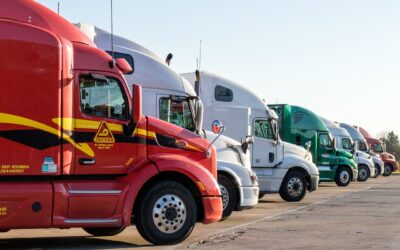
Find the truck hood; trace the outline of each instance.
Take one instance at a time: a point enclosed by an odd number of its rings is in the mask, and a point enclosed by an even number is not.
[[[353,155],[349,152],[345,150],[341,149],[337,149],[337,155],[343,157],[351,159],[353,158]]]
[[[300,156],[302,158],[312,161],[312,157],[310,152],[308,152],[305,148],[286,142],[280,142],[283,143],[284,150],[284,154],[291,154]]]
[[[229,162],[231,163],[238,164],[246,168],[251,169],[250,152],[249,148],[245,154],[242,148],[241,143],[229,137],[221,135],[214,144],[217,152],[217,161]],[[217,137],[217,135],[210,131],[205,131],[205,137],[210,143]]]

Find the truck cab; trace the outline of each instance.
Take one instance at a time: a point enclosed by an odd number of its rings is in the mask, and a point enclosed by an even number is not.
[[[357,150],[357,144],[353,142],[348,132],[343,128],[342,128],[337,124],[325,118],[320,117],[325,124],[328,128],[334,137],[336,141],[337,149],[344,150],[351,153],[354,157],[358,166],[358,176],[357,181],[363,182],[368,180],[367,179],[371,177],[376,177],[376,171],[374,163],[370,155],[366,155],[362,153]]]
[[[221,194],[217,183],[216,152],[207,140],[185,129],[142,114],[142,94],[140,85],[133,85],[130,91],[123,74],[131,73],[133,69],[124,59],[115,59],[95,46],[91,40],[65,19],[34,1],[14,0],[2,5],[0,9],[0,72],[2,76],[0,99],[0,189],[0,230],[39,228],[65,228],[80,227],[94,236],[109,236],[118,234],[127,226],[135,224],[140,234],[148,241],[155,244],[174,244],[182,241],[191,233],[197,221],[207,224],[221,220],[222,204]]]
[[[290,142],[303,147],[309,148],[314,162],[318,167],[321,182],[330,182],[335,181],[338,186],[348,186],[351,180],[356,181],[358,174],[357,165],[351,154],[343,150],[339,150],[336,146],[336,142],[332,134],[319,117],[311,111],[302,107],[284,104],[276,104],[268,106],[278,114],[281,129],[279,134],[284,141]]]
[[[129,63],[136,66],[134,74],[126,74],[125,77],[130,85],[139,82],[143,90],[143,113],[171,123],[190,131],[201,135],[211,142],[213,141],[217,151],[217,160],[218,180],[222,195],[223,203],[223,214],[222,219],[228,218],[232,212],[254,207],[258,202],[258,183],[256,175],[251,169],[249,151],[243,150],[242,144],[223,135],[218,137],[209,131],[213,121],[205,124],[206,131],[202,129],[203,117],[202,102],[190,83],[178,74],[154,53],[139,44],[120,36],[114,35],[114,55],[118,58],[126,58]],[[93,25],[78,23],[77,27],[91,38],[97,47],[111,54],[111,34]]]
[[[367,157],[372,154],[371,153],[369,146],[366,140],[359,130],[353,126],[349,124],[343,123],[338,123],[339,126],[347,130],[347,131],[353,140],[356,144],[357,149],[359,155],[364,155],[362,156]],[[372,159],[374,163],[376,170],[377,174],[378,173],[384,174],[385,166],[384,168],[384,163],[381,158],[377,155],[372,155]]]
[[[393,171],[399,171],[399,165],[394,155],[390,154],[391,153],[386,152],[386,149],[383,143],[378,139],[374,137],[365,129],[361,127],[356,127],[364,137],[370,149],[370,153],[375,157],[379,158],[383,161],[384,165],[384,169],[382,171],[382,175],[385,176],[390,176]]]
[[[318,187],[319,175],[316,165],[312,163],[310,153],[304,149],[289,143],[283,142],[278,135],[278,122],[276,114],[268,108],[258,96],[242,85],[228,79],[206,71],[195,73],[180,74],[190,82],[195,89],[199,89],[201,99],[205,102],[204,111],[204,124],[208,124],[217,118],[223,122],[226,128],[224,134],[238,141],[244,142],[248,136],[252,136],[254,141],[249,147],[251,154],[251,163],[252,169],[256,172],[259,182],[260,192],[260,196],[270,193],[279,193],[284,200],[290,202],[303,200],[307,190],[313,191]]]

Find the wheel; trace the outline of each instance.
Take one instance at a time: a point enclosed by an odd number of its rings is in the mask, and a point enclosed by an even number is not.
[[[118,234],[122,232],[126,227],[113,227],[109,228],[83,228],[84,231],[91,235],[99,237],[102,236],[113,236]]]
[[[282,199],[283,199],[288,202],[296,202],[301,201],[304,197],[306,193],[307,183],[305,177],[302,173],[298,172],[289,172],[285,177],[281,185],[281,187],[279,193]]]
[[[336,173],[335,180],[336,184],[339,186],[343,187],[348,186],[351,180],[351,175],[350,170],[346,167],[340,166],[342,167],[339,167]]]
[[[218,177],[218,181],[221,192],[223,204],[223,213],[221,221],[226,220],[232,213],[235,207],[236,203],[236,196],[235,187],[231,180],[227,177],[223,175],[219,175]]]
[[[383,176],[390,176],[393,170],[392,166],[390,164],[386,163],[384,166],[384,171]]]
[[[369,175],[369,171],[368,167],[364,165],[360,165],[358,168],[358,174],[357,181],[362,182],[364,182],[368,180]]]
[[[175,244],[181,242],[189,236],[195,226],[197,213],[196,202],[191,192],[186,187],[179,183],[172,181],[162,181],[149,188],[137,205],[134,216],[136,226],[138,231],[144,239],[156,245],[164,245]]]
[[[375,166],[375,177],[378,177],[381,173],[381,169],[379,164],[374,164]]]

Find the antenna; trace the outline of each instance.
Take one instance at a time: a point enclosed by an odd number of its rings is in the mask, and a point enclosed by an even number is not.
[[[198,69],[200,72],[201,68],[201,63],[202,49],[202,40],[200,40],[199,56],[198,61]]]
[[[113,22],[113,0],[110,0],[111,7],[110,12],[111,10],[111,51],[112,61],[110,62],[110,66],[112,69],[115,65],[115,62],[114,57],[115,59],[114,50],[114,32],[113,25],[114,27]]]
[[[58,1],[57,13],[60,14],[60,2]]]

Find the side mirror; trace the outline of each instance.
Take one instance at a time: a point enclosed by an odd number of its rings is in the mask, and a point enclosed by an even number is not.
[[[116,58],[115,61],[116,65],[120,71],[124,74],[131,74],[135,71],[134,70],[131,66],[126,60],[127,59],[121,58]]]
[[[208,159],[211,155],[210,149],[211,147],[222,134],[223,133],[225,128],[222,123],[218,120],[214,120],[211,127],[212,127],[212,129],[213,133],[218,134],[215,138],[209,145],[207,149],[206,154],[206,155]]]
[[[142,90],[140,85],[134,84],[133,83],[132,90],[132,99],[131,101],[132,105],[131,109],[130,122],[125,126],[124,127],[124,134],[127,136],[131,136],[133,133],[136,126],[142,115],[142,103],[141,99],[142,95]]]
[[[224,127],[220,121],[218,120],[214,120],[212,124],[212,129],[213,133],[218,134],[222,133],[220,132],[223,131]]]
[[[308,152],[309,151],[312,144],[312,142],[311,141],[307,141],[305,144],[305,148]]]
[[[197,133],[200,133],[201,129],[202,131],[203,121],[203,105],[201,101],[199,100],[197,100],[195,106],[196,113],[195,114],[195,124],[196,128],[195,128]]]
[[[249,145],[254,143],[254,139],[253,136],[248,135],[245,139],[242,139],[241,143],[242,143],[241,147],[242,147],[243,152],[246,154]]]

